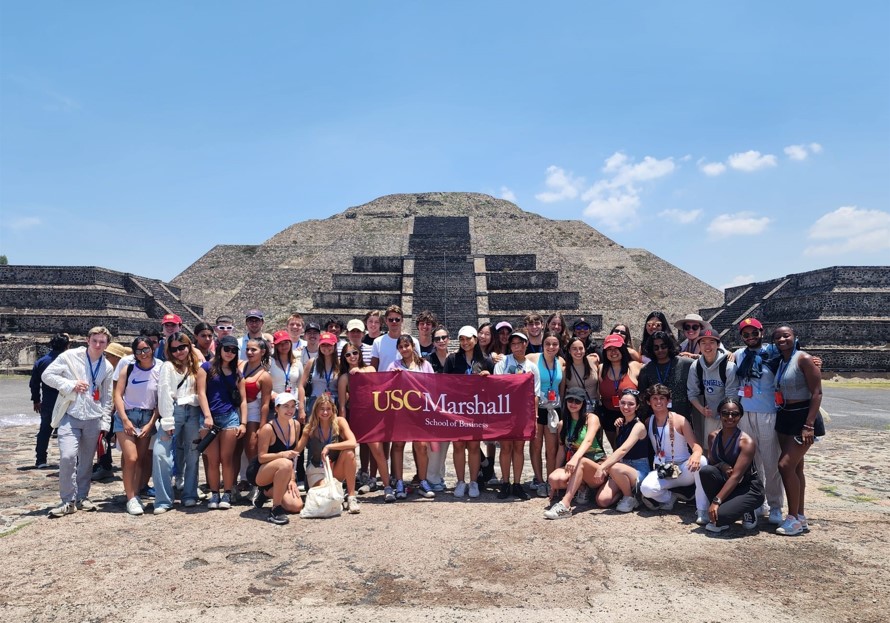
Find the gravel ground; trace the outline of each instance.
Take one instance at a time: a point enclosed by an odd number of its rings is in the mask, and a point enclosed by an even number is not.
[[[477,500],[458,500],[448,494],[385,505],[377,492],[363,497],[362,513],[325,520],[293,520],[285,527],[265,522],[268,511],[239,506],[225,512],[178,508],[161,516],[132,517],[125,514],[120,477],[94,485],[91,497],[101,509],[50,521],[45,511],[58,503],[57,470],[32,470],[34,426],[0,427],[0,535],[0,618],[4,621],[202,621],[233,617],[253,621],[444,621],[472,619],[490,621],[614,620],[709,621],[886,621],[890,583],[890,433],[886,425],[886,388],[873,398],[877,408],[860,428],[837,426],[810,452],[808,502],[811,533],[796,538],[779,537],[767,523],[749,534],[738,525],[723,535],[713,537],[694,524],[694,508],[679,503],[672,513],[642,511],[626,515],[579,506],[571,520],[543,520],[544,499],[499,501],[491,490]],[[26,387],[17,379],[0,381],[0,417],[5,422],[29,408]],[[57,449],[51,444],[51,461],[57,461]]]

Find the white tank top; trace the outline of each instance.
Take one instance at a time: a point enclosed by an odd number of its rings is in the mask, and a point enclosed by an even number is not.
[[[648,429],[650,441],[655,451],[654,464],[684,463],[691,455],[686,439],[679,429],[674,428],[673,437],[673,442],[671,442],[671,427],[667,421],[663,427],[656,426],[655,421],[654,415],[649,418]]]

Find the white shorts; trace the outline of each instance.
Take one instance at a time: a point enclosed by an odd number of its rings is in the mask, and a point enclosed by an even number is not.
[[[261,398],[258,398],[252,402],[247,403],[247,422],[261,423]]]

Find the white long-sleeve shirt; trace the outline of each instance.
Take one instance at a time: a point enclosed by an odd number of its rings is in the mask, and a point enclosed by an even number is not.
[[[187,371],[183,374],[177,372],[172,362],[166,361],[161,368],[158,384],[158,407],[160,415],[160,429],[165,430],[170,430],[174,428],[174,403],[181,406],[199,406],[196,390],[195,376],[189,375]]]
[[[110,430],[111,414],[113,410],[112,389],[113,368],[103,354],[98,361],[92,360],[93,371],[98,367],[94,382],[87,359],[87,347],[80,347],[63,352],[47,367],[42,376],[43,382],[59,391],[61,399],[72,399],[65,413],[74,418],[84,421],[102,419],[102,430]],[[73,392],[78,381],[85,381],[90,384],[90,389],[82,393]],[[99,400],[94,400],[94,388],[99,390]]]

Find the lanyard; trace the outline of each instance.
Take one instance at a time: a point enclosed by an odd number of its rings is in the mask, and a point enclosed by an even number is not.
[[[88,351],[86,351],[85,354],[88,365],[88,369],[90,373],[91,379],[91,389],[97,389],[97,383],[96,383],[100,367],[102,360],[102,355],[97,359],[95,367],[93,367],[92,362],[89,356]]]
[[[541,358],[547,371],[549,378],[549,388],[551,391],[554,390],[554,380],[556,372],[557,361],[554,357],[554,365],[552,371],[547,363],[546,357],[542,354]]]
[[[659,364],[655,363],[655,368],[659,383],[667,384],[663,382],[669,380],[671,371],[673,365],[673,361],[669,361],[666,372],[663,378],[662,376]]]
[[[324,444],[324,446],[330,445],[332,441],[333,435],[333,428],[332,425],[326,439],[322,435],[322,430],[320,425],[317,430],[318,430],[318,434],[319,438]]]
[[[277,428],[279,432],[279,437],[285,444],[286,449],[291,449],[291,429],[289,421],[288,424],[288,433],[286,438],[280,425],[277,420],[273,420],[273,423]]]
[[[332,393],[331,392],[330,382],[333,374],[334,367],[333,364],[329,370],[326,366],[323,370],[326,386],[328,393]]]
[[[622,380],[624,375],[620,370],[617,379],[613,379],[614,393],[617,397],[621,380]],[[615,376],[614,367],[610,367],[610,371],[613,377]]]
[[[289,379],[292,365],[290,361],[288,363],[286,370],[285,370],[283,365],[281,364],[280,359],[276,358],[276,361],[284,373],[285,377],[285,387],[289,386]]]
[[[669,427],[669,439],[671,446],[671,462],[673,462],[674,431],[669,412],[666,424],[660,429],[658,437],[656,436],[653,430],[652,435],[656,443],[656,453],[658,457],[663,459],[665,455],[663,448],[664,429]],[[658,426],[655,422],[655,416],[653,415],[651,419],[652,424],[650,425],[656,430],[658,430]]]
[[[792,354],[787,361],[784,360],[780,362],[778,370],[775,379],[775,385],[778,390],[781,386],[781,381],[785,373],[790,362],[794,355],[794,351],[792,351]]]

